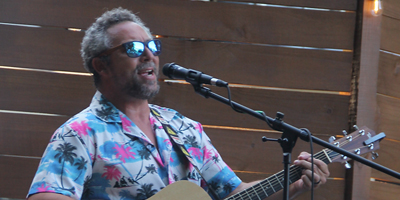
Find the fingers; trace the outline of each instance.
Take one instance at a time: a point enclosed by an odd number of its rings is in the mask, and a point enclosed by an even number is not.
[[[314,188],[316,188],[323,184],[325,184],[327,180],[324,176],[319,175],[318,173],[314,173],[314,178],[312,182],[312,174],[311,170],[303,170],[303,174],[301,178],[302,179],[304,183],[304,187],[307,189],[311,189],[313,181],[314,183]]]
[[[306,152],[302,152],[298,157],[298,160],[295,160],[294,164],[306,169],[311,169],[311,156],[310,154]],[[327,164],[326,164],[322,161],[318,159],[314,158],[313,160],[314,164],[314,171],[320,170],[320,172],[327,176],[329,176],[329,170]]]
[[[302,183],[303,181],[302,187],[305,189],[310,189],[312,186],[312,182],[314,182],[314,187],[318,187],[323,184],[326,183],[328,177],[330,173],[329,172],[328,166],[322,161],[315,158],[313,159],[314,161],[314,176],[312,180],[311,161],[311,156],[308,152],[303,152],[298,156],[298,160],[295,160],[294,164],[303,168],[302,172],[303,176],[301,178]]]

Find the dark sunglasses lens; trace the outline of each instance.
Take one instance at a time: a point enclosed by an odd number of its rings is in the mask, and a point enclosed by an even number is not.
[[[158,40],[152,40],[150,41],[149,41],[147,45],[150,50],[151,51],[152,51],[155,56],[158,56],[161,52],[161,42]]]
[[[126,50],[128,56],[133,58],[138,57],[142,55],[144,51],[144,44],[140,42],[132,42],[124,44],[124,46]]]

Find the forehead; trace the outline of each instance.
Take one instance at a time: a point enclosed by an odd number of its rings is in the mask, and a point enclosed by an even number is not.
[[[135,23],[130,21],[125,21],[127,22],[122,22],[117,24],[110,27],[107,31],[110,36],[112,40],[112,44],[114,45],[118,45],[126,42],[133,41],[146,41],[151,39],[151,38],[141,26]]]

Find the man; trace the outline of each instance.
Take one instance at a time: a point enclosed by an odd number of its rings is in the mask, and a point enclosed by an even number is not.
[[[211,187],[221,199],[245,189],[258,182],[246,183],[242,182],[228,166],[224,163],[204,132],[201,124],[189,119],[170,109],[148,104],[148,99],[157,94],[159,87],[157,80],[159,68],[159,60],[158,56],[161,52],[161,42],[153,39],[148,28],[144,26],[140,19],[127,10],[119,8],[104,13],[86,32],[82,44],[81,54],[84,61],[85,68],[92,73],[97,91],[89,107],[73,117],[56,130],[43,156],[28,195],[30,200],[39,199],[147,199],[168,185],[180,180],[188,180],[202,187],[211,194]],[[312,188],[310,154],[302,153],[294,163],[304,168],[302,178],[290,186],[290,193],[295,195]],[[315,160],[315,169],[314,180],[316,187],[326,182],[329,172],[326,164],[319,160]],[[176,135],[177,140],[167,132],[169,127]],[[270,198],[280,199],[280,195],[275,195]],[[187,157],[185,152],[190,152]]]

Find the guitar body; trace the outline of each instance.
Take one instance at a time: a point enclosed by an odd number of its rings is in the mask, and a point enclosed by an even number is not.
[[[182,180],[184,181],[179,181],[169,185],[153,196],[148,199],[151,200],[170,200],[174,199],[179,200],[211,200],[211,198],[204,190],[204,189],[193,183],[188,181]]]

